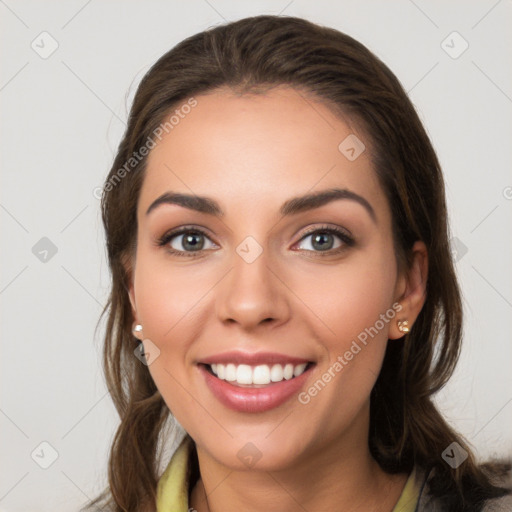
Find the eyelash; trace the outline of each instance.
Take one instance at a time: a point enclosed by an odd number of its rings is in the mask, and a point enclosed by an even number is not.
[[[355,240],[342,229],[329,226],[320,226],[307,231],[302,236],[298,243],[308,236],[315,233],[330,234],[338,236],[344,244],[336,249],[330,249],[327,251],[315,251],[304,249],[300,251],[312,252],[319,257],[334,256],[355,245]],[[166,246],[174,237],[184,234],[192,233],[202,235],[209,238],[207,234],[201,229],[191,226],[186,226],[166,233],[161,237],[157,239],[156,245],[160,247]],[[167,252],[180,257],[197,257],[206,250],[190,251],[180,251],[166,247]]]

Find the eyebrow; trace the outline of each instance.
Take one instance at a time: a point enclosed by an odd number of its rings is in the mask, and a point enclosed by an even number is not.
[[[283,216],[289,216],[320,207],[333,201],[345,199],[355,201],[364,207],[374,222],[377,222],[375,211],[369,202],[363,197],[348,189],[333,188],[322,191],[308,194],[287,200],[280,208],[280,214]],[[173,192],[166,192],[157,198],[149,207],[145,215],[147,215],[158,207],[164,204],[173,204],[202,213],[222,218],[225,214],[216,200],[207,197]]]

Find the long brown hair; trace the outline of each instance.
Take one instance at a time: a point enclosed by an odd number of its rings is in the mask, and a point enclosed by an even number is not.
[[[127,291],[129,266],[137,240],[137,203],[147,159],[130,160],[154,135],[169,113],[195,96],[224,86],[241,94],[264,92],[278,85],[288,85],[329,105],[337,113],[358,124],[369,139],[371,160],[392,210],[394,246],[400,268],[407,268],[413,243],[421,239],[427,246],[429,261],[426,302],[410,333],[400,342],[389,343],[383,366],[370,398],[370,449],[374,457],[386,472],[408,472],[416,465],[433,472],[430,489],[452,511],[479,511],[484,500],[507,493],[492,483],[490,465],[478,465],[466,441],[447,424],[432,401],[433,394],[447,382],[458,360],[462,336],[462,304],[450,248],[444,184],[440,165],[426,131],[401,84],[389,68],[361,43],[336,30],[295,17],[262,15],[218,26],[189,37],[162,56],[145,75],[136,92],[126,129],[105,184],[101,204],[112,283],[109,300],[102,315],[107,317],[103,359],[105,379],[121,419],[110,452],[108,467],[109,486],[89,507],[102,503],[110,510],[130,512],[154,510],[164,427],[172,417],[147,369],[134,356],[135,340],[131,331],[133,319]],[[463,464],[453,470],[440,455],[454,441],[470,454]]]

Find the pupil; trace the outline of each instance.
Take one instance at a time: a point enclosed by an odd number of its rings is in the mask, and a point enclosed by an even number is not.
[[[324,250],[332,248],[332,239],[332,235],[331,235],[327,233],[320,233],[322,234],[318,234],[314,237],[313,244],[314,247],[317,248]],[[330,240],[331,244],[327,243],[328,246],[326,248],[326,237],[330,237]],[[318,241],[318,247],[314,246]]]
[[[194,238],[197,237],[201,236],[200,234],[196,233],[194,234],[189,234],[184,237],[184,242],[183,244],[185,248],[188,248],[194,250],[199,250],[203,247],[204,243],[196,242],[194,242]]]

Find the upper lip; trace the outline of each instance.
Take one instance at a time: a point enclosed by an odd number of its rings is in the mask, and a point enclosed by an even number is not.
[[[311,362],[311,360],[279,353],[263,352],[250,353],[239,351],[230,351],[218,354],[217,354],[200,359],[197,363],[204,364],[227,364],[231,363],[236,365],[243,364],[254,366],[261,364],[292,364],[297,365]]]

